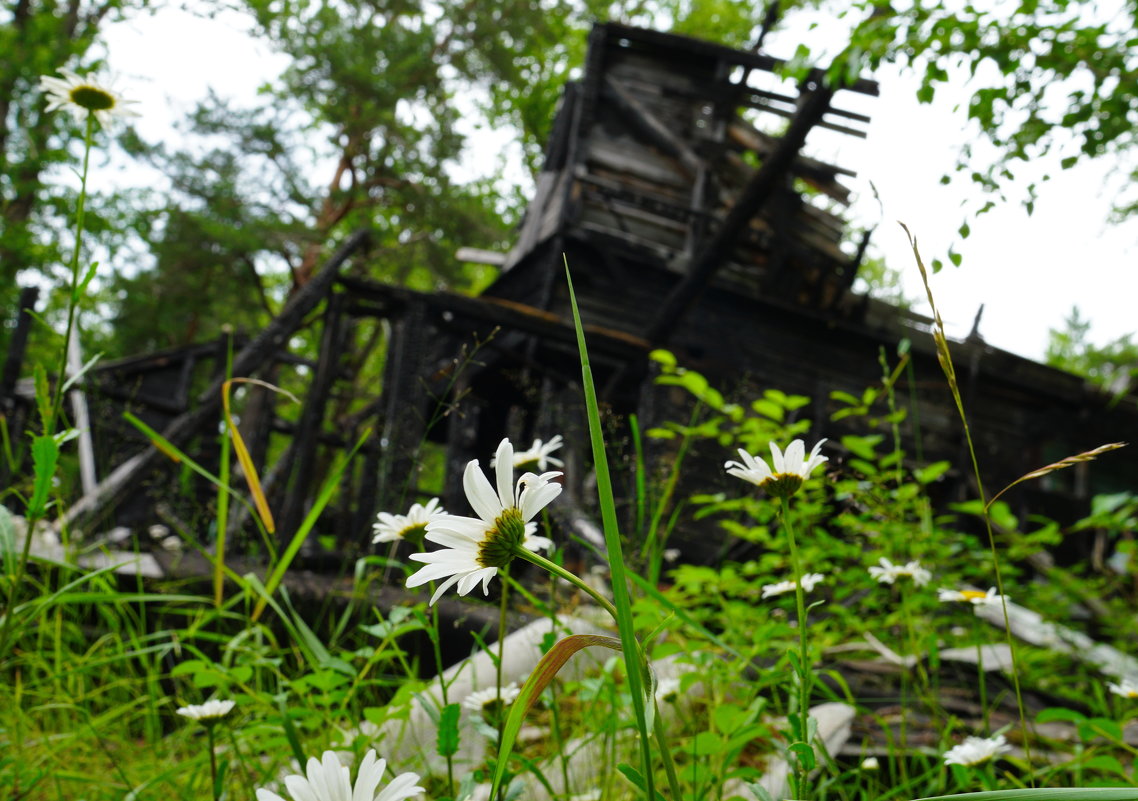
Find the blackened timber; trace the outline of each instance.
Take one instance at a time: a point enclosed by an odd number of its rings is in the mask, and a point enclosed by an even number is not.
[[[575,330],[571,324],[554,313],[508,299],[487,296],[476,298],[444,292],[424,293],[355,277],[343,276],[339,282],[352,292],[356,299],[373,299],[404,304],[419,302],[432,309],[464,316],[472,320],[514,329],[546,338],[550,340],[576,345]],[[586,324],[584,328],[593,351],[617,358],[629,360],[642,358],[648,353],[648,342],[637,336],[603,326]]]
[[[645,338],[654,345],[664,344],[675,327],[676,320],[687,310],[715,273],[730,257],[743,230],[781,184],[811,129],[827,110],[834,91],[817,83],[813,89],[805,93],[800,107],[787,131],[752,179],[742,191],[719,229],[711,239],[702,254],[691,265],[688,273],[665,299],[655,319],[646,331]]]
[[[39,293],[38,287],[24,287],[20,292],[17,313],[16,324],[10,339],[3,370],[0,374],[0,410],[12,403],[16,385],[21,370],[29,336],[32,316]]]
[[[345,304],[343,293],[331,292],[326,305],[318,365],[311,384],[308,389],[294,439],[295,456],[281,507],[278,530],[282,545],[287,544],[293,533],[299,529],[306,513],[305,506],[311,497],[310,490],[317,467],[319,436],[332,386],[338,375],[347,339],[343,308]]]
[[[232,368],[233,376],[249,376],[276,356],[307,316],[327,295],[343,264],[368,242],[368,231],[360,230],[351,235],[331,257],[320,272],[294,295],[279,315],[235,356]],[[166,458],[156,447],[149,447],[122,463],[91,491],[76,501],[57,525],[61,527],[74,525],[76,521],[96,515],[123,498],[151,470]],[[210,420],[216,420],[220,409],[222,381],[216,380],[199,398],[195,408],[177,417],[161,433],[166,440],[178,447],[182,446]]]
[[[406,505],[406,492],[415,482],[414,455],[428,432],[421,405],[414,401],[427,351],[427,344],[433,333],[428,322],[425,305],[421,302],[411,302],[393,330],[384,371],[383,392],[386,398],[381,444],[382,452],[378,471],[379,481],[378,494],[380,501],[386,508],[402,510]]]
[[[690,177],[700,172],[704,165],[702,160],[682,139],[677,136],[659,119],[614,78],[605,77],[603,93],[605,97],[613,101],[616,108],[624,114],[632,124],[634,128],[667,154],[676,158]]]

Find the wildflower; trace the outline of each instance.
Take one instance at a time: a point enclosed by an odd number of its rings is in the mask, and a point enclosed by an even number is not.
[[[796,585],[796,581],[784,581],[773,584],[763,585],[762,590],[761,598],[764,599],[788,592],[794,592]],[[824,575],[819,573],[809,573],[802,576],[801,583],[804,592],[811,592],[816,585],[824,580]]]
[[[797,439],[791,442],[783,455],[775,442],[770,442],[771,467],[764,461],[753,456],[743,449],[738,449],[742,462],[729,461],[724,464],[728,473],[765,489],[770,495],[781,498],[788,498],[796,492],[814,468],[829,460],[818,453],[825,439],[820,440],[806,458],[803,440]]]
[[[520,689],[514,681],[507,685],[500,688],[493,687],[471,693],[463,700],[462,705],[470,712],[482,715],[491,710],[498,711],[510,704],[520,695]]]
[[[200,705],[188,705],[177,709],[175,713],[208,726],[212,725],[230,713],[236,704],[234,700],[210,700]]]
[[[967,737],[962,744],[955,746],[944,754],[944,764],[948,765],[955,764],[967,766],[974,766],[979,765],[1001,754],[1012,750],[1002,734],[992,738],[984,738],[972,736]]]
[[[863,770],[880,770],[879,760],[875,757],[871,756],[866,758],[861,762],[860,767]]]
[[[443,546],[443,550],[412,554],[409,559],[427,564],[407,579],[406,587],[415,587],[436,579],[448,577],[436,590],[429,603],[434,604],[446,589],[456,584],[459,595],[467,595],[481,580],[484,594],[488,593],[489,581],[514,558],[518,551],[529,544],[538,547],[526,524],[561,492],[561,485],[551,482],[560,472],[525,473],[513,484],[513,448],[508,439],[503,439],[496,450],[496,491],[480,468],[477,459],[468,463],[463,479],[466,495],[478,518],[441,514],[428,522],[426,539]]]
[[[47,112],[66,107],[79,121],[85,121],[89,115],[94,115],[104,129],[111,123],[113,117],[135,117],[139,115],[125,106],[132,105],[137,101],[126,100],[114,91],[109,80],[100,81],[88,75],[83,77],[68,69],[58,70],[64,77],[40,76],[40,86],[47,93],[49,100]]]
[[[394,515],[384,512],[380,512],[373,527],[374,537],[372,541],[376,543],[410,539],[420,541],[426,531],[427,525],[433,517],[446,515],[438,498],[431,498],[425,506],[418,503],[413,504],[406,515]]]
[[[513,458],[513,467],[520,470],[544,472],[548,466],[564,467],[563,461],[550,455],[554,451],[561,448],[563,444],[562,435],[556,435],[546,443],[536,438],[529,449],[514,453]],[[496,457],[491,459],[490,467],[495,468],[497,464]]]
[[[1127,678],[1123,678],[1120,683],[1109,682],[1107,686],[1111,692],[1124,698],[1133,699],[1138,699],[1138,681]]]
[[[376,792],[386,767],[386,760],[377,758],[375,750],[369,750],[359,768],[354,788],[350,778],[349,768],[341,764],[335,752],[326,750],[320,762],[314,756],[307,761],[306,776],[290,775],[284,779],[285,786],[294,801],[401,801],[422,794],[425,790],[416,784],[420,777],[414,773],[404,773],[397,776],[377,796]],[[282,797],[266,789],[257,789],[256,794],[258,801],[286,801]]]
[[[921,566],[918,560],[912,560],[902,566],[893,564],[889,559],[882,557],[879,561],[879,566],[870,566],[867,571],[879,582],[892,585],[897,578],[908,576],[918,586],[925,586],[932,578],[931,572]]]
[[[983,606],[999,604],[1003,600],[1010,600],[1007,596],[1000,596],[994,587],[985,592],[968,589],[962,590],[938,589],[938,600],[945,602],[967,602],[977,606]]]

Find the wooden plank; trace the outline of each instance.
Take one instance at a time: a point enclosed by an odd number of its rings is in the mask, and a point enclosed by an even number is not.
[[[677,159],[687,175],[692,176],[705,166],[702,160],[681,138],[677,136],[624,86],[619,80],[610,76],[605,78],[604,89],[604,96],[612,100],[616,108],[624,114],[634,130],[640,133],[670,156]]]
[[[664,344],[675,327],[676,319],[686,311],[733,249],[740,234],[776,190],[802,145],[808,133],[824,112],[833,93],[820,85],[805,97],[797,115],[776,149],[765,161],[763,165],[738,198],[735,204],[705,250],[690,267],[688,274],[668,295],[644,337],[654,345]]]

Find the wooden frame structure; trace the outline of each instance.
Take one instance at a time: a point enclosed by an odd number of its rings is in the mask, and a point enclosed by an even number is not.
[[[859,137],[869,118],[841,108],[843,95],[876,95],[876,84],[864,80],[834,91],[815,70],[796,85],[780,77],[778,59],[666,34],[607,23],[592,31],[584,76],[566,89],[532,201],[499,277],[479,298],[396,288],[366,279],[366,233],[352,236],[270,327],[235,352],[233,375],[254,375],[297,360],[286,351],[291,335],[320,308],[321,345],[297,419],[285,423],[268,396],[242,422],[285,540],[300,526],[330,460],[370,427],[375,433],[359,454],[321,528],[344,551],[365,551],[377,510],[400,512],[425,495],[441,494],[447,509],[464,510],[461,469],[472,457],[486,462],[502,435],[521,443],[562,433],[567,487],[557,513],[562,524],[590,537],[589,460],[576,348],[564,279],[564,263],[571,267],[598,381],[614,426],[610,433],[618,463],[627,446],[626,416],[636,413],[642,428],[687,417],[690,397],[654,383],[649,352],[665,346],[684,364],[742,401],[768,387],[813,398],[803,413],[833,442],[856,430],[850,422],[832,422],[836,393],[859,394],[882,379],[879,355],[911,342],[911,395],[921,419],[905,421],[902,432],[909,452],[954,463],[939,495],[953,499],[970,493],[962,435],[930,338],[929,320],[851,292],[868,235],[849,235],[837,211],[850,194],[839,179],[853,173],[803,153],[814,130]],[[1124,437],[1138,424],[1138,405],[1132,395],[1114,403],[1080,379],[993,348],[974,336],[951,346],[981,463],[993,486],[1002,486],[1033,467]],[[1138,458],[1123,451],[1091,479],[1080,466],[1018,493],[1016,502],[1044,513],[1069,515],[1095,491],[1123,489],[1121,477],[1138,474]],[[156,449],[145,447],[110,471],[99,488],[71,507],[71,522],[107,515],[169,462]],[[170,409],[162,431],[170,441],[206,454],[217,435],[220,378],[192,404]],[[686,462],[693,474],[721,477],[724,453],[698,448]],[[380,388],[364,397],[357,395],[364,365],[382,347]],[[691,558],[715,559],[724,546],[701,533],[688,538]],[[123,362],[99,369],[122,378]]]

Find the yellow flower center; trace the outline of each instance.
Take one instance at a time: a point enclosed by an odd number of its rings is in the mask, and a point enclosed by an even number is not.
[[[775,497],[782,498],[788,498],[797,492],[803,483],[803,479],[800,475],[792,473],[778,473],[767,479],[760,485],[767,493]]]
[[[71,102],[90,111],[104,111],[114,108],[115,100],[113,96],[104,90],[94,86],[84,84],[76,87],[71,90],[69,95]]]
[[[962,590],[960,593],[964,600],[970,601],[983,599],[987,597],[987,593],[982,591],[972,590]]]
[[[417,543],[422,541],[426,531],[426,523],[420,523],[407,526],[399,532],[399,538],[405,540],[410,540]]]
[[[481,567],[505,567],[513,558],[525,538],[525,522],[519,509],[511,507],[503,510],[500,516],[496,519],[493,527],[485,536],[479,547],[477,560]]]

